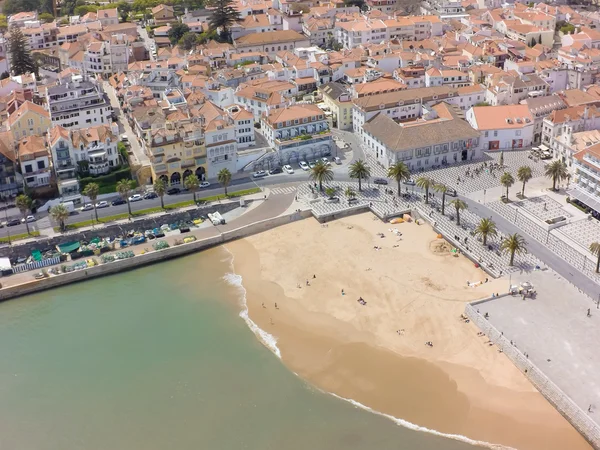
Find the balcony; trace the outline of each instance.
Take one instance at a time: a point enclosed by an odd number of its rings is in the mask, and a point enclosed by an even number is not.
[[[196,165],[195,161],[193,160],[187,160],[182,162],[181,163],[181,167],[182,169],[190,167],[195,167]]]

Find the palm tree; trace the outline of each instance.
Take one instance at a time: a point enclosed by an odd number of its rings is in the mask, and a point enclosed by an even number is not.
[[[129,216],[132,216],[132,213],[129,199],[133,185],[132,180],[125,179],[118,182],[117,181],[116,188],[117,191],[120,195],[127,203],[128,208]]]
[[[556,192],[556,185],[557,181],[560,181],[564,179],[568,176],[567,168],[564,162],[558,160],[554,161],[546,166],[545,173],[546,177],[552,179],[553,183],[552,189]]]
[[[333,172],[329,166],[322,161],[318,161],[312,168],[309,175],[310,180],[318,182],[319,186],[319,191],[324,190],[322,185],[324,181],[327,182],[333,180]]]
[[[506,187],[506,198],[508,201],[509,193],[509,189],[514,183],[514,177],[508,172],[504,172],[500,179],[501,184],[505,187]]]
[[[395,179],[397,183],[398,187],[398,194],[400,197],[401,189],[401,182],[410,180],[411,174],[410,170],[405,163],[400,161],[389,167],[388,172],[388,177]]]
[[[29,224],[28,226],[27,218],[32,206],[32,201],[30,197],[24,194],[18,195],[15,201],[15,204],[20,211],[23,216],[26,226],[28,235],[30,235]]]
[[[497,232],[496,225],[494,221],[488,218],[483,218],[476,227],[474,231],[475,235],[481,236],[483,241],[483,245],[486,246],[487,244],[487,240],[488,236],[496,236]]]
[[[370,177],[371,173],[370,174],[370,169],[363,160],[358,160],[349,165],[349,176],[354,179],[358,179],[358,187],[359,193],[362,189],[361,180],[366,180]]]
[[[428,177],[424,176],[421,176],[416,179],[415,183],[419,188],[424,189],[425,189],[425,203],[428,204],[429,202],[429,189],[433,187],[435,185],[435,181],[432,179]]]
[[[154,182],[153,188],[154,186],[154,188],[155,193],[160,197],[161,204],[161,208],[164,209],[164,196],[166,192],[167,188],[166,184],[163,179],[159,178]]]
[[[60,203],[60,204],[54,206],[54,207],[50,208],[49,212],[51,216],[55,221],[59,223],[61,231],[64,232],[65,230],[65,222],[69,216],[69,212],[64,204]]]
[[[448,192],[448,188],[445,184],[439,183],[438,183],[433,186],[433,189],[437,192],[438,192],[442,193],[442,197],[441,214],[444,215],[445,211],[445,201],[446,193]]]
[[[225,168],[223,169],[222,169],[218,172],[217,177],[218,182],[222,184],[224,188],[225,196],[229,195],[227,194],[227,188],[231,180],[232,176],[231,172],[227,169]]]
[[[191,175],[190,175],[184,179],[184,187],[193,193],[193,199],[195,205],[196,203],[196,192],[199,188],[200,182],[197,176],[193,174]]]
[[[597,256],[596,273],[600,273],[600,242],[592,242],[590,245],[589,249],[590,251],[593,255]]]
[[[510,260],[509,265],[512,266],[513,265],[515,253],[518,254],[527,253],[526,242],[522,236],[517,233],[511,234],[513,235],[509,235],[501,242],[500,249],[501,251],[510,253]]]
[[[522,188],[521,196],[524,197],[524,191],[526,183],[533,177],[532,170],[529,166],[520,166],[517,172],[517,179],[523,183]]]
[[[355,192],[351,187],[347,187],[345,191],[345,195],[349,198],[353,198],[356,197],[356,193]]]
[[[92,203],[94,210],[96,221],[99,221],[96,206],[96,201],[98,197],[100,188],[97,183],[91,182],[86,185],[82,193],[89,198]]]
[[[457,225],[460,225],[460,211],[468,209],[468,205],[463,201],[457,198],[451,201],[450,204],[454,206],[456,211],[457,217]]]

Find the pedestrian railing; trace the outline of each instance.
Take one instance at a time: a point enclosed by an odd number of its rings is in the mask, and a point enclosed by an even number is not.
[[[475,304],[467,304],[465,311],[466,316],[489,338],[490,342],[497,346],[531,382],[542,395],[553,405],[594,448],[600,449],[600,426],[594,421],[535,365],[482,315],[478,312]]]

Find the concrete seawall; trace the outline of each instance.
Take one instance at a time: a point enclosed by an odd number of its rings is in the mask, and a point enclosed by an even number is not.
[[[234,240],[258,233],[295,221],[311,217],[310,211],[302,211],[267,219],[243,226],[239,228],[221,233],[220,235],[195,241],[187,244],[183,244],[158,251],[154,251],[126,259],[99,265],[83,270],[51,276],[46,278],[4,288],[0,290],[0,302],[25,295],[90,279],[134,269],[147,265],[190,254]]]

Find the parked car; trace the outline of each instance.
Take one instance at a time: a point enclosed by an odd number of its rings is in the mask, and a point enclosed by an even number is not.
[[[308,164],[304,161],[300,161],[299,164],[299,166],[302,170],[307,171],[309,170],[309,168]]]
[[[386,185],[388,184],[388,180],[383,178],[377,178],[373,180],[374,184],[382,185]]]
[[[283,165],[283,170],[287,173],[289,174],[293,174],[294,173],[294,169],[289,165],[285,165],[284,167]]]
[[[206,188],[210,186],[210,182],[206,181],[202,181],[199,186],[201,188]]]
[[[403,184],[413,186],[415,185],[415,181],[412,179],[410,179],[405,181],[404,180]]]
[[[14,226],[21,224],[21,221],[18,219],[12,219],[8,220],[6,225],[9,227]]]
[[[453,188],[448,188],[447,192],[446,193],[447,196],[456,197],[457,197],[457,191]]]
[[[158,194],[155,192],[148,192],[144,195],[144,199],[153,199],[158,197]]]
[[[84,205],[81,210],[84,211],[88,211],[93,210],[94,206],[92,205],[94,204],[88,203]]]
[[[128,136],[126,134],[122,134],[121,137],[121,141],[125,143],[129,142],[128,141]]]
[[[339,157],[335,157],[334,160],[335,164],[340,165],[342,164],[341,159]]]
[[[259,170],[253,174],[253,178],[261,178],[267,176],[268,174],[267,172],[263,170]]]
[[[129,197],[129,202],[135,202],[140,201],[144,198],[139,194],[135,194]]]
[[[126,204],[126,201],[124,199],[120,198],[113,200],[111,203],[112,206],[116,206]]]
[[[277,167],[270,170],[269,169],[269,174],[273,175],[274,174],[284,173],[281,167]]]
[[[23,218],[21,219],[21,223],[26,223],[24,222],[31,223],[36,221],[35,216],[29,215],[25,218]]]
[[[96,204],[96,208],[101,209],[101,208],[105,208],[110,206],[108,202],[106,201],[101,201]]]
[[[324,157],[320,160],[326,165],[330,165],[331,164],[329,160],[327,159],[329,158]]]
[[[309,168],[311,169],[315,167],[316,166],[316,162],[314,161],[309,161],[308,164]]]
[[[181,189],[176,187],[171,187],[173,188],[168,189],[166,193],[168,194],[166,195],[175,195],[180,193],[181,191]]]

